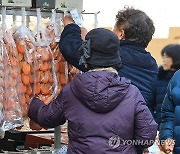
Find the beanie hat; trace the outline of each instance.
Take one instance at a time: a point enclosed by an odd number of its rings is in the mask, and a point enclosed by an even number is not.
[[[113,66],[119,64],[121,64],[121,59],[119,54],[119,50],[120,42],[117,36],[111,31],[107,29],[101,28],[96,28],[98,29],[94,29],[88,32],[85,38],[85,40],[80,48],[81,58],[79,62],[81,66],[84,62],[84,64],[91,64],[102,67],[108,67]]]

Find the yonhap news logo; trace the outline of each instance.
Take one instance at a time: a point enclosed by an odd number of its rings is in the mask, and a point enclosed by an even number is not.
[[[114,135],[116,136],[111,136],[113,137],[109,138],[108,144],[109,142],[109,145],[111,148],[112,149],[118,148],[120,144],[121,140],[119,136],[118,135]]]
[[[143,145],[147,145],[151,146],[152,145],[156,142],[157,145],[160,145],[160,141],[162,146],[163,145],[165,141],[153,140],[133,140],[123,139],[121,138],[117,135],[114,136],[110,137],[108,141],[108,143],[111,149],[113,149],[117,148],[121,145],[129,145],[136,146],[141,145],[139,146]],[[170,141],[174,143],[168,143],[171,144],[175,144],[175,140]]]

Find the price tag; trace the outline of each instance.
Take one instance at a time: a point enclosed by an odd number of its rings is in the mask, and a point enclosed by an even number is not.
[[[81,27],[82,27],[82,22],[81,18],[78,13],[77,10],[78,9],[74,9],[70,11],[71,16],[76,24]]]

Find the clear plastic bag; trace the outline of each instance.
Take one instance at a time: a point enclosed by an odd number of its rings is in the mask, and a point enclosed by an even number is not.
[[[46,104],[49,104],[52,100],[56,98],[58,94],[58,82],[56,73],[55,69],[56,69],[54,57],[52,51],[50,47],[50,43],[48,39],[44,29],[41,26],[41,18],[40,9],[37,9],[37,33],[35,37],[36,44],[35,59],[37,60],[35,60],[37,64],[35,66],[33,72],[35,74],[34,77],[33,82],[34,80],[34,85],[33,89],[35,96],[41,100]],[[35,130],[40,129],[36,123],[31,120],[30,123],[30,128]]]
[[[17,58],[17,52],[14,40],[13,39],[11,33],[8,32],[6,28],[5,17],[6,19],[5,11],[4,7],[3,9],[2,7],[2,35],[0,39],[0,78],[1,82],[0,89],[0,99],[1,103],[0,106],[1,114],[0,112],[1,117],[0,128],[1,135],[3,135],[3,133],[1,133],[11,129],[22,126],[23,124],[22,112],[20,104],[18,95],[19,93],[19,84],[21,84],[21,81],[18,75],[19,70],[19,66]]]
[[[60,32],[60,28],[59,30],[58,26],[61,27],[61,25],[57,25],[56,18],[56,13],[54,9],[52,11],[52,15],[51,20],[49,24],[46,29],[47,38],[49,38],[50,46],[53,53],[54,60],[55,64],[55,69],[57,77],[59,90],[57,91],[61,91],[62,87],[67,84],[67,83],[73,79],[74,75],[76,75],[79,71],[79,70],[70,64],[68,64],[66,60],[64,58],[59,48]]]
[[[50,22],[46,28],[46,33],[48,40],[50,44],[51,52],[52,50],[54,60],[55,74],[57,79],[58,89],[57,94],[61,91],[62,87],[63,86],[68,83],[68,65],[61,53],[59,49],[60,32],[57,26],[61,26],[56,24],[56,12],[53,8],[52,13],[52,14]]]
[[[20,72],[19,72],[22,82],[22,84],[18,87],[21,87],[19,96],[20,102],[23,112],[23,116],[26,117],[27,117],[28,107],[30,103],[31,98],[34,96],[33,91],[33,75],[34,77],[33,71],[35,63],[34,52],[35,54],[35,41],[30,30],[30,29],[27,28],[25,24],[25,8],[22,8],[22,25],[18,28],[16,30],[13,36],[16,44],[18,55],[18,59],[20,66]]]
[[[40,9],[37,9],[37,34],[35,38],[36,42],[36,50],[35,55],[37,62],[37,68],[34,70],[36,75],[35,82],[35,95],[42,100],[46,104],[50,103],[57,95],[58,90],[58,86],[56,73],[55,66],[55,62],[54,58],[53,53],[50,47],[50,43],[45,32],[45,31],[41,26],[40,21],[41,23],[41,18]]]
[[[68,64],[68,80],[69,82],[73,80],[74,76],[80,72],[79,69],[78,69],[72,65],[70,64]]]

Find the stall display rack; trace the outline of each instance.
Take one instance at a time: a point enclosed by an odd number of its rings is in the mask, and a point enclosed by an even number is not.
[[[5,134],[5,138],[1,140],[0,141],[0,150],[3,150],[5,154],[7,149],[9,151],[11,151],[16,150],[17,152],[17,148],[18,146],[20,150],[21,148],[21,147],[25,141],[27,134],[44,133],[54,133],[54,149],[59,149],[62,147],[61,144],[60,140],[61,138],[61,127],[59,126],[53,129],[55,130],[52,131],[25,131],[15,130],[7,131]],[[6,7],[6,15],[12,15],[13,17],[13,22],[16,18],[16,16],[20,16],[22,15],[21,8],[15,7]],[[26,8],[26,21],[27,27],[29,26],[30,18],[30,16],[37,16],[37,13],[35,8]],[[42,14],[41,12],[42,17],[51,17],[52,10],[48,9],[41,9]],[[82,11],[82,14],[93,14],[94,16],[94,28],[97,28],[97,16],[100,12],[100,11],[93,13],[88,13],[84,11]],[[60,10],[56,10],[56,17],[57,19],[61,19],[64,15],[64,11]],[[0,10],[0,12],[2,8],[1,6]],[[29,153],[29,151],[26,152]],[[7,147],[9,148],[4,148]],[[8,147],[7,145],[8,143]],[[21,154],[21,151],[20,152]],[[31,152],[32,154],[32,151]]]

